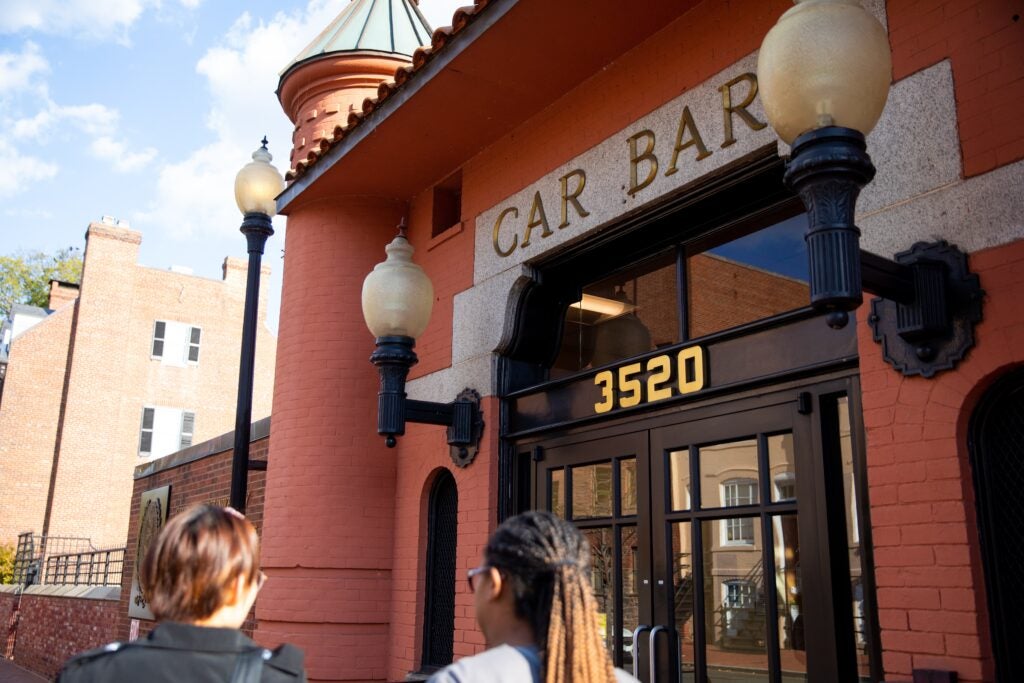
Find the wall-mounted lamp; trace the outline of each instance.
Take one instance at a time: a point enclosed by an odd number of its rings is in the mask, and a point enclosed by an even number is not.
[[[432,282],[420,267],[412,261],[413,248],[405,236],[404,219],[399,226],[399,235],[386,247],[387,259],[376,265],[364,280],[362,291],[362,309],[367,326],[376,339],[376,349],[369,360],[377,366],[380,377],[380,390],[378,394],[378,433],[385,436],[388,448],[396,446],[396,436],[404,435],[406,422],[446,425],[452,460],[460,467],[468,465],[476,455],[484,423],[479,404],[481,398],[475,390],[465,389],[450,403],[445,404],[407,399],[405,388],[408,371],[418,360],[414,351],[415,341],[424,331],[430,318],[434,296]]]
[[[933,376],[936,372],[952,368],[973,344],[973,327],[981,318],[982,291],[976,274],[968,272],[966,254],[946,242],[918,243],[890,260],[859,250],[860,231],[854,223],[856,202],[860,189],[874,178],[875,169],[866,151],[865,137],[879,120],[887,98],[891,77],[891,56],[885,28],[855,0],[796,0],[796,5],[785,12],[763,41],[758,62],[758,87],[770,126],[793,148],[785,173],[785,183],[799,194],[808,211],[809,226],[805,237],[809,252],[811,304],[826,314],[828,325],[839,328],[848,324],[848,312],[862,304],[862,288],[884,298],[873,300],[869,322],[888,362],[906,375]]]
[[[252,153],[252,160],[237,173],[234,186],[236,202],[244,217],[240,230],[246,236],[248,251],[248,265],[244,307],[239,373],[230,498],[230,505],[243,514],[246,506],[248,469],[266,469],[266,461],[250,461],[249,455],[258,307],[262,257],[266,241],[273,233],[272,218],[276,213],[276,197],[286,186],[280,173],[271,163],[272,157],[267,148],[267,141],[264,136],[261,148]]]

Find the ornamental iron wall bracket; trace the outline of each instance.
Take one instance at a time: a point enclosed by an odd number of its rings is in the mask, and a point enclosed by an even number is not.
[[[385,443],[390,449],[397,444],[397,436],[404,435],[406,422],[442,425],[447,427],[447,440],[453,462],[459,467],[466,467],[472,462],[478,451],[484,425],[480,404],[480,395],[474,390],[466,388],[449,404],[408,399],[404,389],[409,369],[419,361],[413,349],[416,340],[406,336],[385,336],[376,338],[376,349],[369,360],[377,366],[380,378],[380,389],[378,393],[378,433],[386,437]]]
[[[981,321],[984,291],[981,287],[978,275],[969,271],[966,253],[944,241],[930,243],[920,242],[895,256],[895,262],[901,266],[904,276],[909,275],[911,296],[872,299],[869,320],[875,341],[881,344],[884,359],[904,375],[931,378],[938,372],[954,368],[974,344],[974,326]],[[883,294],[884,287],[874,288],[865,276],[865,289]]]

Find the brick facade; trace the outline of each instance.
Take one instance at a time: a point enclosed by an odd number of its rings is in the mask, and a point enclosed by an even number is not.
[[[226,258],[221,281],[136,265],[141,233],[97,222],[88,227],[82,283],[77,297],[12,342],[0,420],[0,527],[0,540],[12,541],[22,531],[89,538],[95,547],[120,546],[126,536],[131,470],[140,462],[139,447],[143,406],[164,407],[195,412],[195,443],[233,428],[247,264],[244,260]],[[151,357],[155,321],[160,320],[201,328],[198,364],[168,364]],[[276,340],[263,323],[258,328],[253,416],[269,415]],[[265,321],[266,287],[261,292],[259,320]],[[68,298],[59,286],[57,300]]]
[[[14,648],[5,650],[5,655],[20,666],[51,679],[55,678],[66,660],[77,653],[96,648],[117,639],[116,628],[119,604],[116,600],[50,596],[30,593],[19,596],[10,592],[2,592],[0,596],[0,618],[5,627],[3,634],[8,645],[14,640]],[[7,628],[19,599],[20,603],[16,639],[11,638]]]
[[[259,636],[292,641],[306,648],[311,680],[402,680],[420,667],[423,647],[427,501],[439,470],[451,469],[459,492],[454,649],[456,659],[483,649],[462,573],[477,564],[488,533],[497,522],[498,470],[502,408],[496,371],[480,381],[486,427],[480,453],[470,468],[452,468],[441,428],[411,424],[392,452],[374,432],[377,377],[367,361],[373,342],[362,323],[357,292],[364,276],[379,261],[399,215],[408,215],[410,240],[435,289],[434,315],[416,347],[420,362],[409,375],[432,401],[450,401],[469,360],[459,355],[461,338],[478,336],[482,324],[511,324],[516,303],[505,289],[488,303],[506,317],[459,317],[489,274],[473,280],[478,231],[491,233],[481,216],[550,173],[567,171],[579,157],[620,133],[623,140],[636,122],[753,54],[788,2],[650,3],[666,19],[647,33],[632,25],[619,27],[614,36],[631,35],[613,48],[591,38],[614,3],[592,2],[582,23],[578,4],[524,1],[487,27],[474,63],[462,87],[423,71],[409,78],[436,78],[394,105],[385,98],[356,126],[374,126],[373,134],[308,157],[317,177],[299,175],[300,190],[284,202],[289,226],[266,513],[265,563],[273,579],[257,607]],[[885,364],[862,315],[858,323],[862,401],[866,448],[871,525],[884,680],[908,681],[916,669],[954,670],[962,681],[992,680],[993,668],[965,429],[975,403],[1001,372],[1020,364],[1022,244],[1014,200],[1006,199],[1007,224],[977,227],[992,238],[969,258],[989,295],[976,347],[958,369],[932,380],[904,378]],[[880,1],[865,3],[888,22],[896,85],[949,58],[959,158],[951,181],[912,189],[872,209],[875,217],[910,201],[961,201],[983,183],[1005,183],[993,171],[1019,174],[1021,129],[1009,123],[1020,107],[1024,68],[1018,3]],[[807,299],[805,285],[692,259],[690,302],[709,316],[695,322],[696,336],[794,308]],[[558,42],[566,62],[604,49],[594,67],[534,110],[488,110],[491,93],[473,77],[503,75],[502,55],[539,60],[522,48],[524,39]],[[433,224],[435,185],[459,172],[462,220],[438,235]],[[413,142],[387,123],[404,109],[458,152]],[[481,108],[479,120],[501,119],[499,133],[433,104],[443,96]],[[622,212],[578,240],[600,237],[657,206],[637,208],[623,199]],[[536,79],[558,80],[539,65],[536,71],[502,87],[527,93]],[[625,144],[602,170],[627,177]],[[678,196],[713,180],[711,173],[676,191]],[[727,280],[734,276],[746,286],[735,302]],[[928,135],[921,129],[888,131],[889,136]],[[418,176],[397,162],[429,167]],[[364,175],[357,184],[344,175],[355,167]],[[924,107],[928,103],[903,101],[899,106]],[[721,139],[706,144],[717,156]],[[535,262],[522,265],[524,279]]]

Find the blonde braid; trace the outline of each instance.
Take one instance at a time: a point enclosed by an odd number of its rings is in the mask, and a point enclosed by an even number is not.
[[[547,512],[532,511],[510,518],[494,532],[484,553],[488,565],[502,571],[514,588],[516,616],[529,621],[540,648],[544,683],[615,683],[613,666],[603,641],[597,616],[597,604],[586,571],[590,563],[590,544],[573,525]]]

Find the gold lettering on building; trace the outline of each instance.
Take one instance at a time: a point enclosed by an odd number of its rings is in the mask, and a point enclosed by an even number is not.
[[[699,150],[695,160],[700,161],[711,155],[705,144],[692,116],[689,107],[685,106],[678,125],[676,140],[670,165],[665,175],[670,176],[678,171],[677,164],[679,153],[689,147],[694,146]],[[683,137],[688,133],[690,138],[684,142]]]
[[[535,194],[529,214],[524,238],[521,244],[521,248],[526,248],[530,243],[531,236],[534,229],[539,226],[542,227],[541,237],[545,238],[553,234],[549,226],[540,193],[538,190]]]
[[[756,119],[747,109],[757,95],[758,87],[755,74],[747,72],[729,81],[718,89],[722,92],[723,108],[724,138],[721,148],[725,148],[735,143],[737,139],[733,136],[732,115],[737,114],[752,130],[757,131],[765,128],[767,124]],[[748,93],[742,102],[736,106],[732,104],[731,88],[743,81],[747,81],[749,85]]]
[[[604,370],[594,375],[594,384],[600,391],[600,400],[592,405],[596,414],[606,413],[618,408],[627,408],[701,391],[706,385],[704,350],[700,345],[680,349],[674,356],[667,354],[651,357],[645,361],[629,363],[613,370]],[[644,384],[643,373],[649,373]],[[676,370],[674,378],[672,372],[673,364]]]
[[[579,217],[584,218],[590,215],[581,205],[578,198],[585,188],[586,182],[586,173],[581,169],[576,169],[565,175],[560,178],[561,190],[561,221],[559,225],[559,229],[565,228],[569,225],[568,206],[571,203]],[[576,179],[576,188],[570,193],[568,190],[568,181],[571,177]]]
[[[630,153],[630,188],[627,194],[632,195],[646,187],[655,179],[658,169],[657,157],[653,154],[656,139],[653,131],[645,129],[629,137],[628,141]],[[648,162],[647,175],[643,181],[638,182],[638,165],[642,162]],[[646,138],[646,147],[644,152],[638,154],[638,141],[642,138]]]
[[[500,257],[508,257],[515,249],[518,242],[518,235],[513,234],[513,239],[511,244],[507,250],[502,250],[499,244],[499,236],[503,221],[507,215],[511,214],[514,218],[518,218],[519,213],[517,207],[506,207],[498,216],[494,224],[492,240],[495,251]]]

